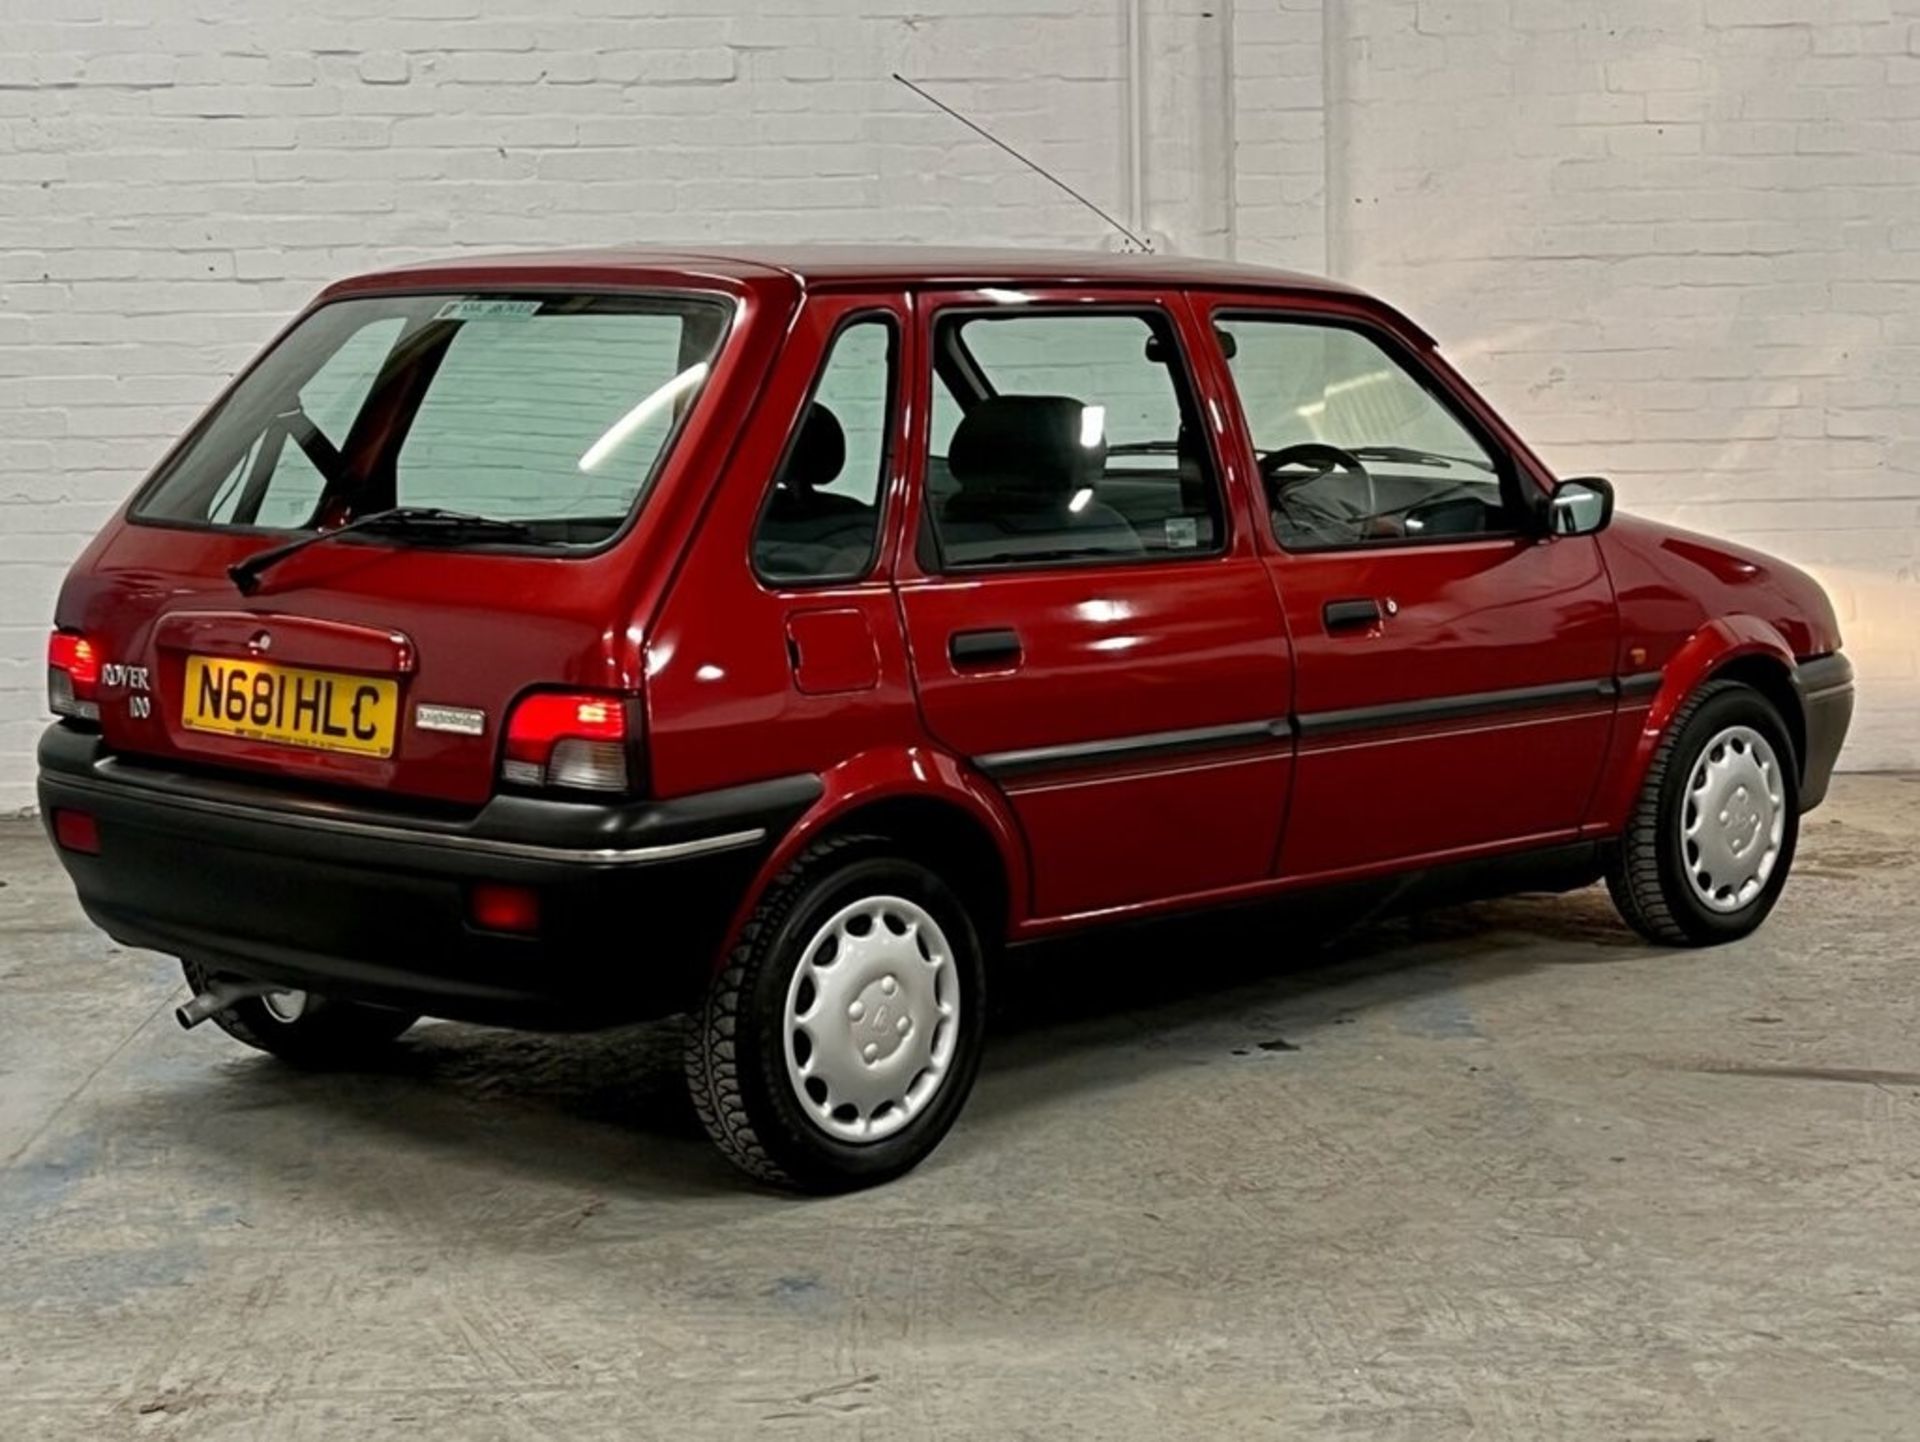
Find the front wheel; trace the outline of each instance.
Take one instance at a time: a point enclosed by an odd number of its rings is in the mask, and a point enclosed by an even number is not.
[[[308,991],[286,990],[241,998],[210,1017],[228,1036],[301,1067],[324,1069],[358,1063],[399,1037],[418,1019],[415,1014],[334,1000]],[[184,962],[185,977],[197,996],[216,981],[215,973],[196,962]]]
[[[812,846],[769,888],[688,1030],[687,1075],[694,1108],[714,1141],[733,1164],[759,1180],[812,1192],[843,1191],[888,1180],[912,1168],[933,1150],[957,1117],[976,1076],[984,1028],[984,970],[981,946],[967,911],[938,875],[877,837],[840,837]]]
[[[1707,945],[1747,936],[1765,920],[1784,887],[1794,857],[1799,827],[1798,769],[1792,743],[1776,708],[1758,692],[1738,682],[1720,681],[1703,686],[1676,714],[1647,774],[1630,822],[1608,865],[1609,890],[1624,919],[1649,940],[1671,945]]]

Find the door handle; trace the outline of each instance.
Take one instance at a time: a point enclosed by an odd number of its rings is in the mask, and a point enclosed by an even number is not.
[[[1326,602],[1323,608],[1323,621],[1328,631],[1378,625],[1383,619],[1383,611],[1379,602],[1372,598],[1333,600]]]
[[[1008,627],[953,632],[949,637],[948,648],[950,660],[957,667],[980,667],[1017,664],[1023,653],[1018,633]]]

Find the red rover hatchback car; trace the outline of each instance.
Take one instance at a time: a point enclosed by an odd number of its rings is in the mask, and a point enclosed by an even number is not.
[[[1697,946],[1758,927],[1786,883],[1801,813],[1821,800],[1850,715],[1853,687],[1831,607],[1815,582],[1768,556],[1613,513],[1606,482],[1555,478],[1403,315],[1352,289],[1266,269],[1149,257],[865,250],[544,253],[407,268],[335,284],[226,391],[76,563],[58,603],[39,791],[50,830],[89,914],[120,942],[180,956],[195,994],[180,1013],[289,1060],[320,1065],[395,1038],[420,1014],[535,1027],[598,1026],[690,1009],[687,1069],[696,1111],[727,1156],[757,1178],[822,1191],[893,1177],[929,1153],[954,1120],[977,1073],[993,952],[1079,927],[1383,877],[1434,881],[1440,895],[1607,878],[1625,920],[1655,942]]]

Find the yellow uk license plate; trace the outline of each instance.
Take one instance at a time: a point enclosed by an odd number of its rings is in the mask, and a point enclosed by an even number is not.
[[[398,683],[391,680],[227,659],[188,656],[181,723],[187,728],[316,749],[388,758],[393,752],[398,718]]]

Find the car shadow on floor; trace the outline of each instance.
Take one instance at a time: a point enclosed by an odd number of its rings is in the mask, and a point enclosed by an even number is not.
[[[979,1097],[968,1114],[976,1123],[1019,1110],[1034,1098],[1130,1080],[1156,1064],[1191,1065],[1196,1059],[1308,1048],[1317,1032],[1388,1011],[1402,1016],[1413,1029],[1445,1034],[1467,1024],[1471,989],[1545,966],[1593,965],[1646,957],[1651,948],[1620,921],[1603,886],[1562,894],[1533,893],[1406,914],[1379,914],[1341,902],[1306,902],[1165,921],[1105,934],[1097,933],[1006,957],[996,981],[995,1014]],[[1047,1073],[1042,1091],[1005,1084],[1030,1069]]]
[[[973,1132],[1013,1123],[1034,1099],[1134,1082],[1157,1066],[1192,1065],[1196,1056],[1307,1047],[1316,1031],[1385,1008],[1416,1008],[1542,965],[1590,964],[1647,955],[1646,947],[1616,920],[1602,889],[1561,896],[1523,896],[1380,921],[1349,913],[1251,910],[1160,922],[1017,951],[999,961],[982,1083],[963,1123]],[[128,1103],[154,1111],[124,1124],[169,1129],[177,1141],[272,1165],[273,1136],[285,1138],[289,1162],[312,1163],[302,1127],[236,1128],[221,1118],[263,1107],[296,1107],[332,1136],[353,1128],[427,1148],[470,1152],[505,1170],[627,1197],[662,1200],[741,1193],[743,1184],[708,1145],[686,1097],[680,1069],[683,1022],[670,1020],[607,1031],[564,1035],[511,1032],[452,1023],[422,1024],[375,1066],[351,1073],[302,1073],[270,1059],[232,1052],[223,1064],[175,1075],[175,1086]],[[1043,1069],[1044,1089],[1025,1084],[1027,1074]],[[368,1205],[391,1200],[370,1187]]]

